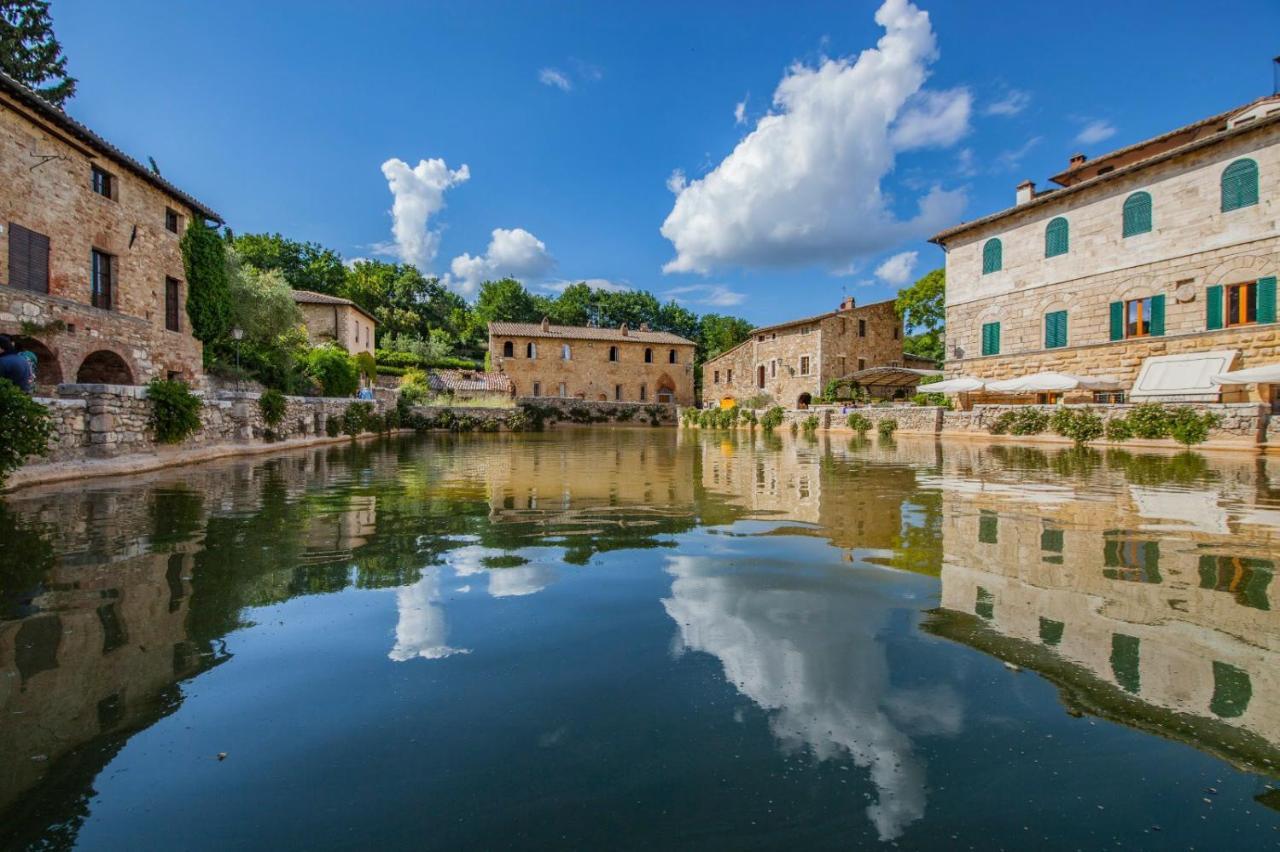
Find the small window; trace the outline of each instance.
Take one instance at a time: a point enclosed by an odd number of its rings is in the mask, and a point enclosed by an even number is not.
[[[652,348],[646,348],[644,352],[644,363],[653,363],[653,352]]]
[[[805,376],[809,375],[810,360],[809,356],[800,356],[800,375]]]
[[[810,334],[812,329],[811,326],[803,326],[800,330],[801,335],[806,335]]]
[[[91,169],[91,184],[93,192],[107,198],[114,198],[114,180],[113,175],[94,165]]]
[[[1000,322],[991,322],[982,325],[981,334],[981,354],[985,356],[999,354],[1000,350]]]
[[[765,340],[765,335],[761,334],[762,335],[758,335],[757,342],[764,342]]]
[[[114,259],[111,255],[93,248],[91,255],[91,304],[95,307],[107,310],[112,309],[113,293],[113,283],[112,276]]]
[[[1067,219],[1063,217],[1059,217],[1052,220],[1048,225],[1045,232],[1045,258],[1066,254],[1069,249],[1069,227]]]
[[[1002,241],[998,238],[994,238],[987,241],[983,246],[982,261],[982,274],[988,274],[1002,270]]]
[[[643,402],[647,400],[647,389],[646,385],[642,384],[639,389],[639,400]]]
[[[899,326],[895,326],[893,332],[893,338],[896,340],[900,339],[901,332],[901,328]]]
[[[509,358],[514,357],[514,343],[511,341],[505,341],[503,344],[503,356]]]
[[[558,392],[560,397],[563,398],[567,397],[567,387],[566,383],[562,382],[558,386]]]
[[[675,349],[671,349],[669,352],[669,364],[676,364],[678,361],[677,357],[677,353]]]
[[[1146,192],[1135,192],[1126,199],[1123,206],[1122,236],[1127,238],[1131,236],[1151,232],[1152,228],[1152,200],[1150,194]]]
[[[867,330],[866,320],[861,318],[858,321],[858,336],[865,339]]]
[[[569,344],[562,344],[562,360],[568,361],[571,360],[571,348]]]
[[[181,331],[180,316],[180,292],[181,284],[178,280],[171,277],[166,277],[165,284],[165,322],[167,330],[176,332]]]
[[[531,359],[536,359],[537,355],[537,345],[533,342],[528,342],[526,345],[526,358]]]
[[[866,358],[857,358],[857,368],[859,372],[866,369]]]
[[[777,369],[777,359],[770,360],[770,378],[776,377]]]
[[[615,385],[614,393],[614,397],[615,401],[622,401],[623,397],[622,385]]]
[[[541,397],[541,387],[539,382],[534,382],[532,389],[532,397]]]
[[[720,381],[720,373],[717,369],[713,373],[713,383],[717,385]]]
[[[1068,312],[1064,310],[1046,313],[1044,320],[1044,345],[1045,349],[1061,348],[1066,346],[1068,341]]]
[[[180,229],[180,222],[181,218],[179,214],[171,208],[166,207],[165,212],[165,229],[173,233],[179,233]]]
[[[1152,306],[1152,297],[1145,297],[1137,299],[1129,300],[1126,305],[1126,314],[1125,337],[1144,337],[1150,335],[1150,321]]]
[[[1221,210],[1225,212],[1256,205],[1259,199],[1258,178],[1258,167],[1254,160],[1245,158],[1233,162],[1223,171],[1221,179]]]
[[[610,362],[619,362],[619,348],[616,346],[610,346],[609,351],[609,356],[608,358]]]
[[[1258,289],[1255,281],[1225,286],[1226,307],[1225,320],[1227,326],[1245,325],[1257,323]]]
[[[731,368],[726,371],[726,383],[732,384],[733,380],[733,372]]]

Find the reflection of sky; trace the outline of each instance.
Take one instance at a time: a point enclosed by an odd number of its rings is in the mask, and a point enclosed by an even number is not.
[[[832,588],[833,580],[726,570],[723,560],[694,556],[670,556],[667,570],[675,579],[664,607],[677,624],[682,647],[712,654],[722,662],[726,677],[740,692],[771,714],[771,730],[785,751],[807,750],[820,760],[848,758],[867,770],[880,795],[866,810],[883,841],[896,838],[925,812],[925,765],[913,751],[908,733],[955,733],[962,727],[959,699],[946,685],[923,690],[891,689],[885,649],[877,639],[892,608],[865,587]]]

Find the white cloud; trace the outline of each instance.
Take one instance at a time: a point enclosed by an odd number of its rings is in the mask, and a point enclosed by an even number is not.
[[[1076,141],[1082,144],[1095,144],[1111,137],[1116,133],[1116,128],[1105,120],[1092,120],[1087,123],[1076,137]]]
[[[956,175],[963,177],[973,177],[977,172],[974,151],[970,148],[964,148],[957,153],[956,162]]]
[[[742,125],[746,123],[746,116],[745,111],[747,103],[747,98],[745,98],[736,104],[734,110],[735,125]]]
[[[1042,141],[1042,137],[1036,136],[1030,138],[1022,145],[1017,148],[1000,152],[995,159],[996,171],[1009,171],[1018,167],[1025,156]]]
[[[482,281],[506,277],[521,279],[540,278],[554,268],[555,260],[548,252],[544,243],[529,232],[521,228],[509,229],[496,228],[492,232],[491,240],[484,255],[476,257],[466,254],[454,258],[451,263],[449,283],[465,295],[470,296],[477,291]]]
[[[720,163],[704,177],[689,182],[674,175],[667,184],[678,196],[660,231],[673,245],[677,255],[663,267],[666,272],[707,272],[718,266],[840,265],[882,250],[885,245],[916,238],[958,220],[965,203],[963,191],[945,191],[936,186],[916,199],[916,215],[900,220],[879,183],[893,169],[896,152],[907,147],[955,141],[967,126],[970,98],[965,89],[939,93],[921,92],[937,50],[928,15],[904,0],[887,0],[874,17],[887,30],[876,46],[854,58],[824,59],[816,68],[798,63],[791,67],[774,92],[773,107]]]
[[[1031,98],[1030,93],[1015,89],[1010,89],[999,99],[988,104],[983,110],[984,114],[994,116],[1013,116],[1019,114],[1030,104]]]
[[[667,189],[678,196],[685,188],[688,184],[687,177],[681,169],[675,169],[669,176],[666,182]]]
[[[731,307],[741,304],[746,298],[746,294],[733,290],[725,285],[692,285],[666,290],[662,295],[679,303],[715,307]]]
[[[579,78],[585,81],[597,81],[603,78],[603,70],[601,67],[576,58],[571,58],[570,62],[572,63]]]
[[[393,222],[392,228],[393,242],[375,247],[378,251],[396,256],[401,262],[412,264],[424,272],[428,272],[437,252],[440,238],[439,231],[429,229],[430,219],[445,207],[445,190],[469,180],[469,168],[465,163],[457,170],[450,170],[443,159],[421,160],[414,169],[396,157],[384,162],[381,167],[394,199],[391,211]]]
[[[625,282],[618,282],[600,278],[588,278],[586,279],[561,279],[542,283],[538,286],[547,292],[562,293],[569,287],[580,283],[584,283],[594,290],[609,292],[626,292],[632,289],[631,285]]]
[[[892,256],[879,265],[875,271],[876,276],[887,283],[899,286],[905,285],[911,280],[918,258],[918,251],[906,251]]]
[[[567,74],[555,68],[549,67],[545,67],[540,70],[538,76],[539,82],[546,85],[558,88],[566,92],[572,90],[573,84]]]

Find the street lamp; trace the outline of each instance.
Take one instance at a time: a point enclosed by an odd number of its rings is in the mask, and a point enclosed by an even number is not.
[[[240,356],[240,342],[243,338],[244,332],[242,328],[237,326],[232,328],[231,334],[236,343],[236,376],[237,392],[241,391]]]

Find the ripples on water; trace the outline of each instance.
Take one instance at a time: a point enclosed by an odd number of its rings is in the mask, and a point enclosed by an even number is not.
[[[1280,527],[1280,457],[1151,455],[900,439],[886,444],[833,437],[735,436],[638,429],[521,436],[432,437],[323,449],[11,495],[0,507],[0,845],[8,848],[735,847],[1066,848],[1275,846],[1280,835],[1280,666],[1274,575]]]

